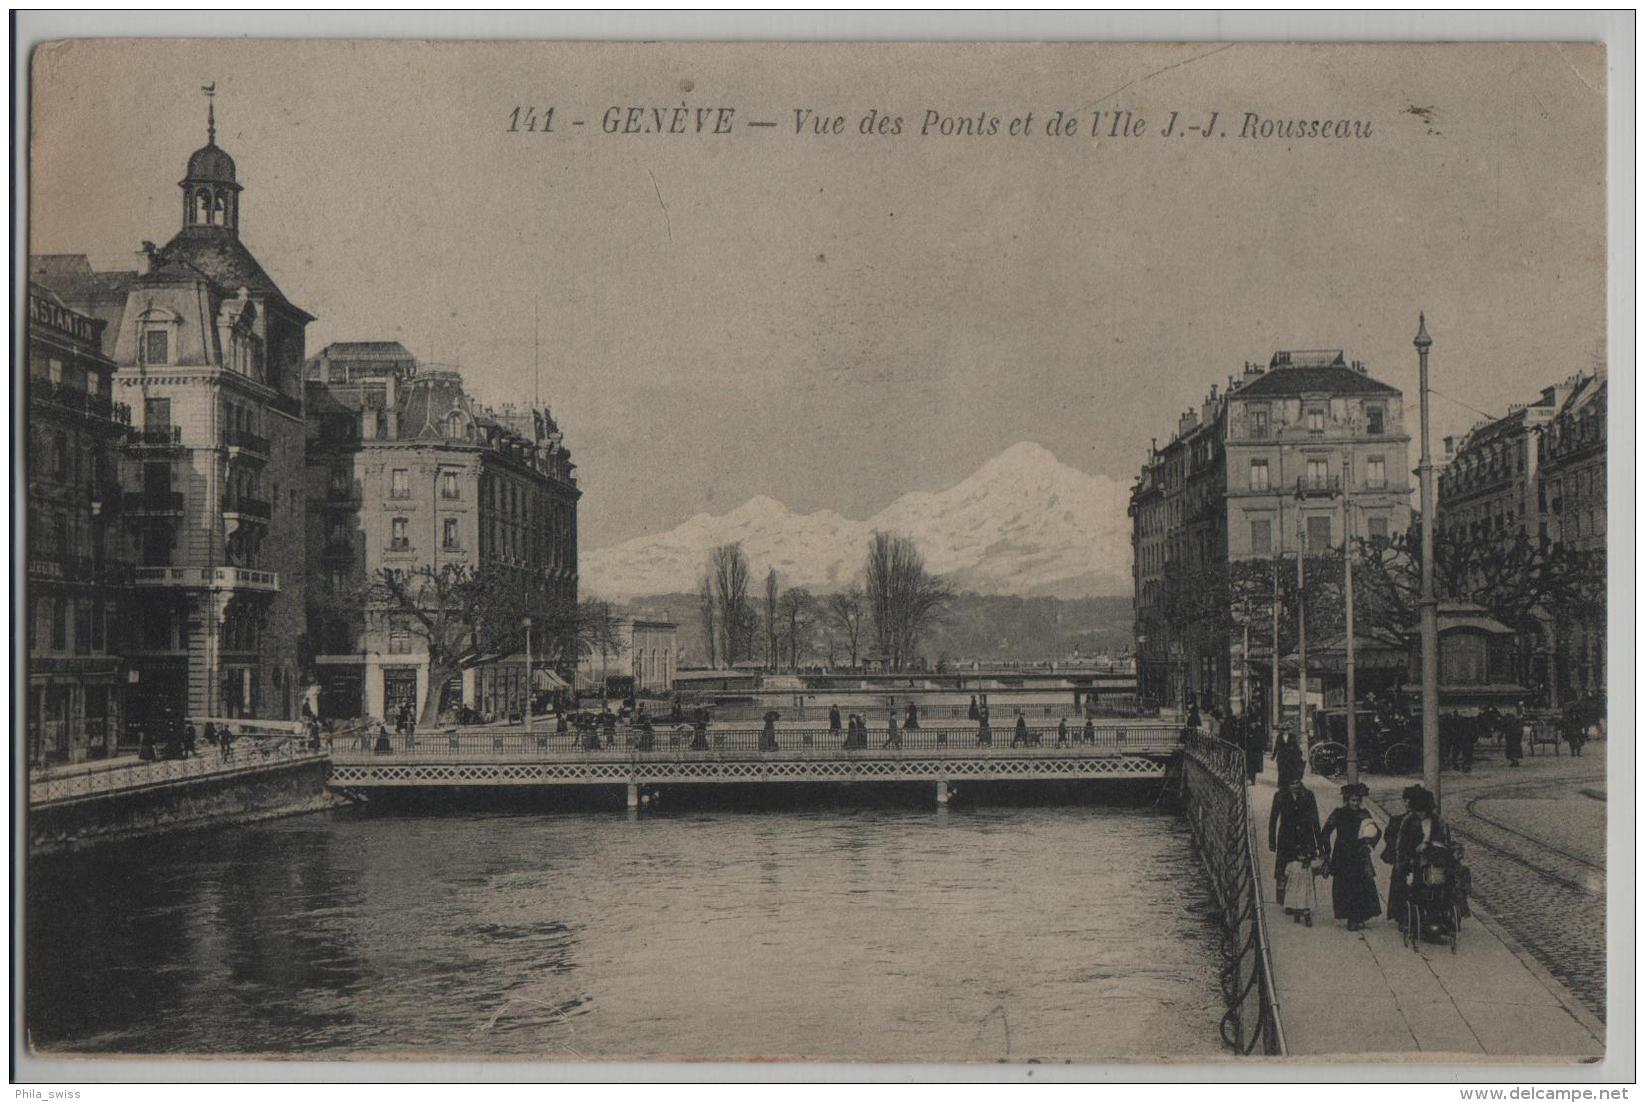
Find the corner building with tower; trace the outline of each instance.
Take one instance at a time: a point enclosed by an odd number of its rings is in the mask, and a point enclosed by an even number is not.
[[[304,429],[302,375],[308,314],[289,300],[240,239],[242,189],[232,157],[216,143],[214,114],[208,114],[208,142],[189,157],[181,187],[181,230],[162,247],[144,242],[145,272],[95,272],[84,256],[34,257],[30,273],[71,308],[103,321],[102,347],[116,365],[113,399],[131,409],[131,428],[120,466],[119,531],[134,561],[119,644],[127,659],[126,710],[129,743],[144,728],[179,724],[185,717],[295,718],[299,711],[305,647],[302,593],[305,572]]]

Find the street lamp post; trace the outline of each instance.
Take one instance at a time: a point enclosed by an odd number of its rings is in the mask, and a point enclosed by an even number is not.
[[[1357,755],[1355,636],[1353,571],[1353,519],[1351,499],[1352,471],[1352,442],[1345,451],[1343,463],[1343,510],[1345,618],[1346,727],[1346,770],[1348,783],[1354,783],[1359,781],[1359,763]]]
[[[526,616],[521,619],[525,635],[525,701],[524,714],[525,732],[528,738],[533,734],[532,701],[534,687],[533,682],[531,635],[532,627],[532,617]]]
[[[1305,565],[1307,551],[1306,522],[1302,509],[1303,495],[1302,484],[1299,483],[1297,498],[1298,552],[1297,561],[1297,617],[1299,672],[1299,695],[1297,745],[1305,749],[1309,744],[1308,727],[1308,674],[1306,628]]]
[[[1424,314],[1419,313],[1419,329],[1413,343],[1419,355],[1419,385],[1421,436],[1419,472],[1421,521],[1421,591],[1419,603],[1421,653],[1422,729],[1424,782],[1438,802],[1440,794],[1440,769],[1438,703],[1438,652],[1437,601],[1434,588],[1434,534],[1435,528],[1433,470],[1429,439],[1430,406],[1428,356],[1433,342],[1426,329]]]

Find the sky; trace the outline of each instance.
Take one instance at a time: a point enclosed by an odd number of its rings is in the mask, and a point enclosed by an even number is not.
[[[551,404],[580,468],[582,542],[598,548],[767,495],[795,509],[868,517],[905,491],[945,489],[1017,441],[1034,440],[1082,471],[1126,480],[1208,388],[1282,348],[1340,348],[1415,400],[1417,311],[1429,319],[1436,442],[1592,363],[1605,335],[1604,52],[1589,46],[703,46],[143,40],[52,45],[35,54],[30,252],[89,254],[99,267],[134,267],[142,240],[166,241],[179,227],[182,166],[205,137],[203,84],[215,81],[219,143],[239,164],[242,237],[290,300],[318,317],[307,332],[310,355],[333,340],[400,340],[422,360],[458,364],[479,399]],[[732,107],[732,133],[605,134],[608,108],[684,106],[687,130]],[[1369,139],[1241,138],[1246,112],[1268,119],[1348,119],[1371,123]],[[999,117],[999,135],[918,134],[928,110],[953,120]],[[1135,138],[1088,137],[1091,112],[1129,111],[1148,128]],[[555,133],[509,132],[514,107],[556,108]],[[1159,134],[1174,110],[1182,127],[1218,116],[1223,138]],[[844,134],[795,133],[796,110],[844,120]],[[869,110],[903,118],[901,135],[859,134]],[[1045,136],[1044,125],[1059,109],[1081,120],[1075,136]],[[1031,110],[1029,135],[1006,133]]]

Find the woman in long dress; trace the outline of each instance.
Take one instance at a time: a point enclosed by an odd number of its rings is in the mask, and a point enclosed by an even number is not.
[[[1368,790],[1363,784],[1353,783],[1342,787],[1343,804],[1331,813],[1322,829],[1322,838],[1329,848],[1333,911],[1336,918],[1346,921],[1349,930],[1357,931],[1382,911],[1372,860],[1373,849],[1381,834],[1362,805]]]

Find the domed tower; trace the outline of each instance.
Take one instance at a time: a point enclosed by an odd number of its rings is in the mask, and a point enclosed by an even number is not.
[[[236,181],[236,172],[234,160],[215,143],[214,102],[208,97],[208,144],[193,153],[188,162],[186,176],[179,184],[183,192],[183,225],[185,230],[207,229],[218,230],[237,236],[238,218],[238,196],[242,188]],[[212,96],[215,86],[207,86],[207,96]]]

